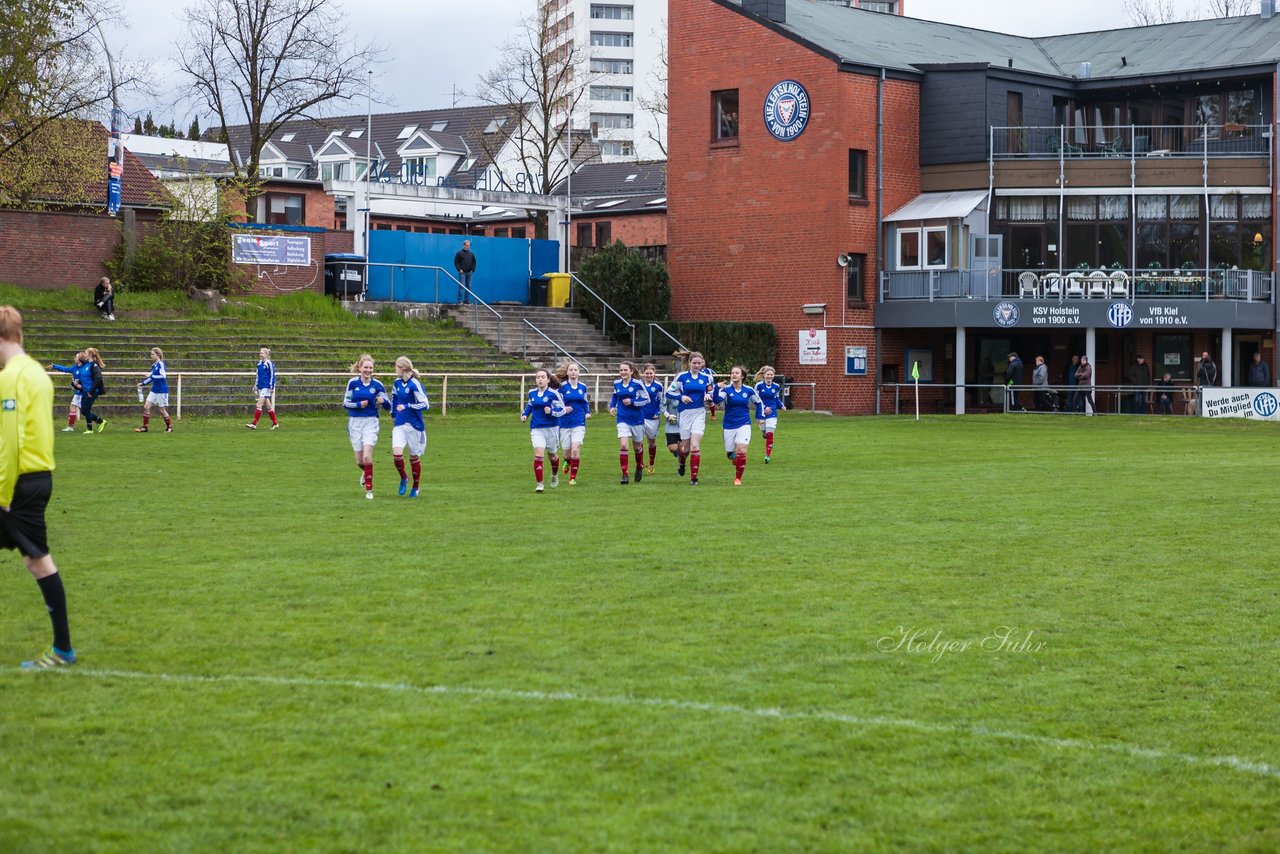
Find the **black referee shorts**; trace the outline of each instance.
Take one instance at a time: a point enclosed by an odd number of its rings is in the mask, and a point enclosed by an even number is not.
[[[8,512],[0,511],[0,548],[17,550],[26,557],[38,558],[49,554],[45,514],[52,490],[52,472],[45,471],[22,474],[18,477],[11,505]]]
[[[668,431],[665,433],[666,439],[668,445],[677,444],[681,441],[679,430],[672,432]]]

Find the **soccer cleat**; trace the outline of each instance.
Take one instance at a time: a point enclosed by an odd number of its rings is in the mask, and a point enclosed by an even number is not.
[[[115,321],[116,319],[114,314],[108,314],[107,319],[111,321]]]
[[[256,430],[256,424],[250,423],[247,423],[244,425],[247,429]]]
[[[273,423],[273,424],[270,429],[273,430],[279,429],[280,426],[278,422],[277,423]]]
[[[104,430],[108,423],[103,419],[99,419],[96,423],[96,427],[95,432],[100,434]]]
[[[419,497],[419,490],[416,486],[409,491],[408,498],[413,498],[415,499]]]
[[[558,474],[553,474],[550,480],[550,488],[557,488],[559,480],[558,479]]]
[[[684,461],[680,461],[678,465],[678,476],[683,477],[686,472],[686,465]]]
[[[61,432],[68,433],[75,432],[75,428],[73,426],[70,426],[62,428]]]
[[[167,433],[171,433],[175,431],[172,425],[166,425],[165,431],[163,432]]]
[[[408,480],[402,479],[399,486],[398,491],[398,495],[403,496],[405,495],[408,489]]]
[[[373,500],[374,496],[372,490],[366,490],[365,495],[366,500]]]
[[[625,474],[621,477],[620,484],[625,485],[629,484],[629,477]]]
[[[576,479],[577,478],[571,477],[569,481],[569,485],[572,486],[576,485]]]
[[[544,484],[540,482],[535,485],[535,493],[540,493],[544,492]]]
[[[696,478],[690,480],[690,485],[695,486],[697,486],[699,482]]]
[[[726,452],[726,458],[731,461],[733,461],[735,455],[734,452],[730,451],[731,452]]]
[[[738,477],[737,476],[734,480],[734,486],[742,486],[742,478]]]
[[[635,479],[636,483],[641,483],[644,471],[642,466],[637,466],[635,474]]]
[[[139,427],[135,429],[135,433],[145,433],[149,432],[149,427]]]
[[[769,464],[770,460],[770,456],[766,455],[763,460],[765,464]]]
[[[649,474],[653,474],[655,470],[655,466],[653,465],[649,465],[646,469],[646,473]]]
[[[83,431],[83,434],[87,435],[92,434],[95,432],[93,425],[90,425],[89,428]]]
[[[28,671],[44,670],[76,664],[76,656],[74,651],[67,653],[51,648],[34,660],[22,662],[21,669]]]

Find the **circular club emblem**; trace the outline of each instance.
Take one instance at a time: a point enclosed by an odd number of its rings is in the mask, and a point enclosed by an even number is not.
[[[993,313],[994,320],[997,325],[1003,327],[1010,327],[1014,326],[1018,323],[1019,315],[1018,307],[1013,302],[1002,302],[995,306]]]
[[[766,126],[770,133],[777,139],[784,142],[793,140],[804,131],[809,117],[810,107],[809,97],[804,87],[796,81],[785,80],[776,84],[770,91],[765,101],[763,113]]]
[[[1134,317],[1134,313],[1132,307],[1125,303],[1121,303],[1117,302],[1110,305],[1107,311],[1106,316],[1108,321],[1113,327],[1120,328],[1127,327],[1132,321]]]
[[[1269,392],[1263,392],[1256,395],[1254,402],[1254,411],[1260,416],[1269,418],[1276,414],[1278,408],[1280,410],[1280,403],[1275,395]]]

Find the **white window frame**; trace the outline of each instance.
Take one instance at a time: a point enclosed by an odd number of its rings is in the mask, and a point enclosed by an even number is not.
[[[947,269],[951,255],[950,230],[947,225],[899,227],[895,228],[895,270]],[[929,236],[934,233],[941,233],[943,237],[944,257],[941,263],[930,263],[928,250]],[[903,248],[904,238],[908,235],[915,237],[918,262],[914,265],[903,265]]]
[[[922,269],[921,262],[923,255],[923,248],[920,242],[922,237],[921,228],[895,228],[895,270],[917,270]],[[916,240],[916,252],[917,260],[915,264],[903,264],[903,246],[904,240],[908,235]]]

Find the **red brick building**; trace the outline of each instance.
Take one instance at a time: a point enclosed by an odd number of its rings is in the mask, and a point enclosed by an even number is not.
[[[1250,17],[1036,39],[985,32],[812,0],[670,0],[668,217],[674,318],[771,321],[779,331],[779,370],[818,387],[818,407],[844,413],[892,412],[895,388],[919,361],[934,411],[963,411],[1004,401],[976,387],[1001,382],[1008,350],[1022,350],[1028,384],[1033,354],[1044,354],[1056,383],[1073,354],[1086,354],[1096,366],[1095,384],[1122,383],[1139,354],[1188,383],[1203,349],[1219,361],[1225,384],[1243,384],[1242,367],[1255,351],[1274,364],[1275,69],[1280,56],[1280,19]],[[1220,50],[1225,27],[1233,51]]]

